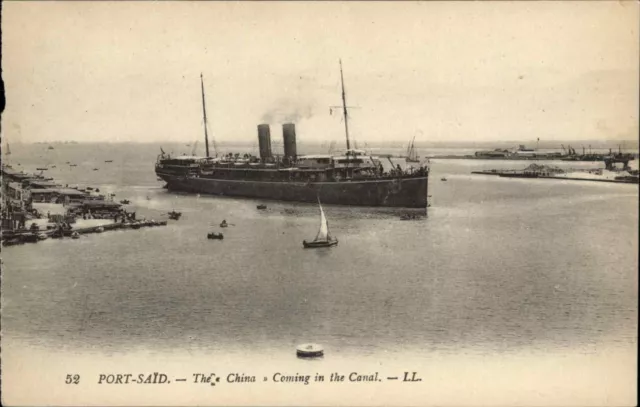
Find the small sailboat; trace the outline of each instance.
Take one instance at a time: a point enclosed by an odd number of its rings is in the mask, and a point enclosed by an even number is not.
[[[10,147],[8,142],[7,141],[6,148],[6,155],[11,155],[11,152]]]
[[[406,162],[412,162],[416,163],[420,162],[419,158],[417,154],[417,150],[415,148],[415,135],[408,148],[407,153]]]
[[[173,220],[177,220],[181,217],[182,213],[181,212],[177,212],[174,210],[170,211],[172,212],[168,212],[168,214],[169,218]]]
[[[327,220],[322,207],[319,200],[318,201],[320,212],[320,227],[317,235],[314,240],[309,242],[303,239],[303,248],[312,248],[329,247],[334,246],[338,244],[338,240],[330,235],[330,233]]]

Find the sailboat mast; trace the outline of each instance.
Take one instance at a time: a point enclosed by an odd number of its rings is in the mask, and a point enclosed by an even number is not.
[[[343,109],[345,128],[346,140],[347,150],[350,150],[350,144],[348,126],[348,119],[345,90],[344,85],[343,73],[341,59],[339,60],[340,64],[340,69],[341,81],[342,93]]]
[[[205,139],[206,157],[208,158],[210,157],[209,148],[207,125],[206,111],[205,98],[203,80],[202,72],[201,74],[201,83],[202,103],[203,107],[204,127]]]

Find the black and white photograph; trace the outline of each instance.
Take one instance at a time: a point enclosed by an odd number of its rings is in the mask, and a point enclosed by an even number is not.
[[[2,406],[637,406],[639,175],[639,2],[623,1],[159,1],[5,1],[1,3],[3,111],[1,121],[1,388]]]

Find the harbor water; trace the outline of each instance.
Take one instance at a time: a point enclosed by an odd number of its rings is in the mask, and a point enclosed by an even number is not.
[[[17,357],[78,359],[67,370],[90,366],[89,360],[115,364],[138,359],[135,369],[157,369],[155,362],[180,364],[179,360],[200,361],[202,367],[233,366],[242,371],[289,367],[299,374],[369,365],[384,370],[396,366],[423,374],[425,392],[435,404],[484,404],[456,388],[457,379],[477,389],[485,404],[596,404],[602,400],[624,403],[635,395],[635,380],[638,304],[638,185],[500,178],[469,174],[475,170],[518,167],[519,163],[475,160],[431,160],[429,216],[419,220],[400,221],[402,211],[328,206],[324,208],[332,234],[340,240],[336,248],[305,251],[301,241],[314,238],[319,224],[317,205],[259,201],[170,193],[156,179],[153,167],[158,148],[147,145],[68,145],[46,151],[47,145],[12,145],[11,165],[29,172],[42,165],[57,166],[46,173],[63,184],[91,186],[131,201],[127,208],[148,219],[165,220],[168,211],[181,211],[183,216],[166,227],[135,231],[125,230],[2,249],[2,315],[3,373],[20,370]],[[307,341],[322,344],[326,356],[320,361],[297,361],[294,347]],[[242,401],[242,397],[207,399],[197,393],[192,400],[208,404]],[[553,163],[584,168],[604,167],[602,163]],[[302,391],[323,392],[298,388],[278,401],[288,403]],[[317,394],[324,402],[358,400]],[[206,239],[211,231],[224,232],[224,240]],[[490,389],[509,382],[513,393]],[[553,387],[552,380],[564,377],[567,386]],[[518,400],[519,390],[538,398]],[[573,398],[574,385],[586,390]],[[224,218],[231,225],[225,229],[217,227]],[[373,404],[387,400],[381,395]],[[264,202],[267,210],[255,209]]]

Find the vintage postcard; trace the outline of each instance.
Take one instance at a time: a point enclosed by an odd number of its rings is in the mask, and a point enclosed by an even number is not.
[[[2,75],[6,105],[2,115],[2,190],[1,403],[8,406],[617,406],[637,405],[639,27],[637,2],[215,2],[5,1],[2,5]]]

